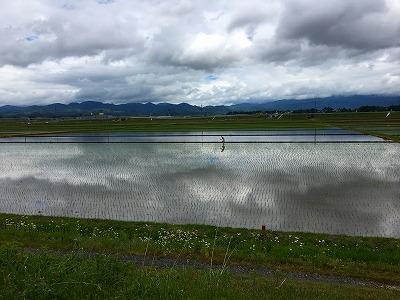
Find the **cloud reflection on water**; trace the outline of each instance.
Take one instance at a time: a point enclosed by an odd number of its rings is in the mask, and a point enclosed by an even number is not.
[[[66,144],[6,144],[0,145],[3,164],[0,168],[0,211],[12,213],[59,215],[90,218],[104,218],[182,223],[201,223],[225,226],[260,228],[265,224],[269,229],[310,231],[356,235],[375,235],[400,237],[400,147],[396,144],[233,144],[222,153],[218,144]]]

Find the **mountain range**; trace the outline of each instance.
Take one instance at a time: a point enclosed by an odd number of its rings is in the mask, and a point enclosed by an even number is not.
[[[279,111],[290,111],[308,109],[312,109],[316,106],[318,110],[328,107],[335,109],[356,109],[362,106],[381,106],[386,107],[394,105],[400,105],[400,96],[364,95],[354,95],[352,96],[333,96],[325,98],[314,98],[299,100],[283,100],[255,103],[243,103],[226,106],[227,105],[201,107],[184,103],[177,104],[163,103],[137,103],[117,104],[88,101],[77,103],[62,104],[58,103],[46,105],[20,106],[14,106],[8,105],[0,107],[0,117],[75,117],[102,114],[116,116],[185,116],[208,115],[222,115],[234,112],[268,111],[268,112]]]

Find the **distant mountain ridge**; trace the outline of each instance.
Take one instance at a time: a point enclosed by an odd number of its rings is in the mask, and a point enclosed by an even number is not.
[[[36,105],[23,107],[24,106],[14,106],[8,105],[0,107],[0,117],[75,117],[93,115],[101,113],[106,115],[121,116],[185,116],[208,115],[217,115],[235,112],[264,111],[290,111],[314,108],[315,104],[318,110],[328,107],[335,109],[354,109],[364,106],[382,106],[387,107],[393,105],[400,105],[400,96],[362,95],[356,95],[352,96],[335,96],[324,98],[315,98],[300,100],[282,100],[260,103],[244,103],[227,106],[223,105],[217,106],[209,106],[201,107],[184,103],[177,104],[161,103],[137,103],[117,104],[88,101],[77,103],[62,104],[58,103],[40,106]]]

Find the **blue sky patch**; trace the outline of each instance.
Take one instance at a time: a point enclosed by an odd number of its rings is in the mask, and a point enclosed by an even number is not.
[[[209,81],[214,81],[218,79],[218,77],[214,75],[210,75],[205,78],[205,79]]]
[[[39,38],[40,37],[36,35],[33,35],[25,37],[25,40],[30,42],[35,40]]]
[[[62,4],[62,9],[67,10],[73,10],[75,9],[74,5],[70,4],[71,3],[67,3],[63,5]]]
[[[109,4],[115,2],[114,0],[98,0],[96,1],[100,4]]]

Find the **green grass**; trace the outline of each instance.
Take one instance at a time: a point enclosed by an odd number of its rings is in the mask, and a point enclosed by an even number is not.
[[[376,136],[395,141],[400,141],[400,136],[394,131],[390,133],[390,129],[395,128],[399,128],[400,124],[400,112],[393,112],[386,118],[387,112],[372,112],[368,113],[343,113],[323,114],[319,114],[318,117],[319,122],[332,126],[340,128],[352,130],[367,134]]]
[[[399,291],[372,288],[316,283],[293,282],[278,274],[271,278],[264,278],[255,274],[246,276],[234,275],[224,272],[186,268],[171,268],[139,267],[123,261],[118,257],[113,257],[97,255],[89,259],[85,258],[78,254],[71,254],[60,256],[39,252],[33,254],[24,252],[21,248],[14,245],[2,245],[0,249],[0,299],[379,299],[394,299],[400,296]]]
[[[0,133],[7,134],[21,134],[51,132],[73,132],[77,133],[106,132],[152,131],[166,132],[167,131],[181,131],[185,132],[189,131],[226,130],[266,130],[291,129],[296,128],[300,129],[309,128],[324,128],[326,125],[307,119],[305,115],[286,115],[280,119],[268,119],[264,116],[254,115],[256,116],[237,116],[194,118],[137,118],[101,120],[37,120],[29,122],[21,119],[7,120],[0,120]]]
[[[228,264],[271,268],[284,271],[301,271],[332,275],[349,276],[400,285],[400,239],[369,237],[355,237],[297,232],[281,232],[228,228],[220,228],[202,225],[180,225],[102,220],[75,219],[37,216],[18,216],[1,214],[0,219],[0,244],[13,242],[25,247],[95,251],[99,253],[140,254],[186,258],[210,263],[211,256],[214,263],[222,264],[228,260]]]

